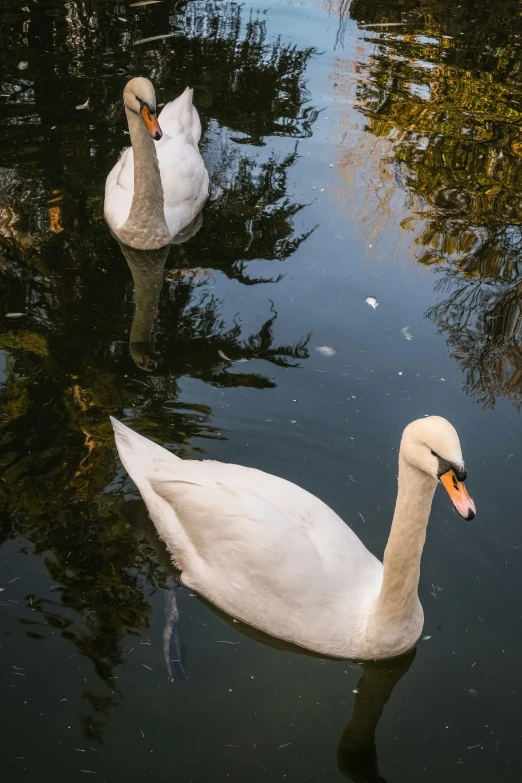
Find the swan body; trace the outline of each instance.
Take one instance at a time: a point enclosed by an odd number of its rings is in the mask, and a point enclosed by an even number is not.
[[[209,177],[198,148],[201,132],[201,125],[198,113],[192,102],[193,90],[188,88],[176,99],[165,106],[156,118],[156,99],[152,84],[146,79],[139,77],[128,82],[124,91],[124,102],[132,146],[124,150],[106,180],[104,210],[105,218],[114,235],[123,243],[133,248],[148,250],[164,247],[195,219],[205,202],[209,189]]]
[[[458,436],[453,427],[441,417],[431,417],[411,423],[404,432],[399,459],[399,493],[383,565],[363,544],[343,520],[318,498],[284,479],[252,468],[212,461],[182,460],[111,418],[120,459],[140,491],[156,528],[181,572],[182,582],[229,614],[269,634],[318,653],[336,657],[369,659],[393,657],[412,648],[422,632],[423,614],[417,593],[421,556],[432,499],[439,477],[460,513],[471,519],[475,508],[462,483],[465,474]]]

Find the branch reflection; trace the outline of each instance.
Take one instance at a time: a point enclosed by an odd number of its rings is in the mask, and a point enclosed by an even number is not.
[[[339,95],[357,79],[356,106],[367,117],[367,138],[378,144],[383,163],[373,205],[365,204],[365,216],[376,226],[380,225],[393,198],[406,191],[408,213],[401,225],[409,233],[418,263],[438,268],[437,289],[445,298],[426,313],[446,339],[466,377],[465,390],[487,408],[504,396],[519,408],[522,402],[522,203],[520,185],[522,177],[522,143],[520,134],[522,91],[519,75],[522,64],[519,42],[522,26],[518,6],[514,0],[495,0],[479,8],[468,4],[450,5],[442,0],[390,3],[379,0],[353,0],[349,15],[358,23],[369,44],[369,56],[350,69],[338,60]],[[353,161],[353,155],[346,153],[344,163]]]

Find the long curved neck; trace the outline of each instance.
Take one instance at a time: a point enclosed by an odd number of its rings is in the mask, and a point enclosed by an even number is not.
[[[390,617],[403,614],[419,599],[417,594],[420,574],[420,564],[432,502],[437,482],[424,472],[412,466],[399,455],[398,495],[390,534],[384,555],[384,576],[378,603],[379,610]]]
[[[133,151],[134,163],[134,185],[133,198],[129,216],[121,230],[119,237],[125,244],[142,249],[153,249],[166,245],[170,240],[164,212],[164,197],[157,155],[154,143],[140,115],[125,108]]]
[[[408,647],[408,632],[415,637],[409,646],[416,641],[422,622],[422,611],[418,597],[418,589],[421,558],[425,541],[427,525],[437,481],[424,472],[411,465],[399,454],[398,495],[390,534],[384,555],[384,571],[381,589],[368,629],[369,641],[373,641],[381,646],[391,645],[394,649],[392,654],[398,654],[402,651],[396,648],[401,638],[405,640],[405,651]]]

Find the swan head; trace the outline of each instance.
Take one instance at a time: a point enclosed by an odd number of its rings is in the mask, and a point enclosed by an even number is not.
[[[440,481],[446,490],[457,512],[466,519],[470,520],[474,518],[476,511],[475,506],[464,485],[467,474],[465,469],[458,435],[454,427],[444,418],[437,416],[431,416],[411,422],[405,429],[401,443],[401,457],[414,467],[426,473],[436,481]]]
[[[158,122],[156,111],[156,101],[155,92],[152,83],[147,79],[143,77],[136,77],[129,81],[125,87],[123,96],[125,108],[137,114],[140,114],[151,137],[157,141],[162,138],[162,132]]]

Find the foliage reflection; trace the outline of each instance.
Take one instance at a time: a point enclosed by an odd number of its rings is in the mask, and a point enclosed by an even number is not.
[[[91,661],[106,684],[125,657],[124,637],[142,634],[149,624],[149,594],[165,583],[165,575],[146,537],[119,514],[113,502],[124,486],[132,488],[117,462],[108,414],[132,416],[139,431],[184,455],[194,452],[193,439],[220,439],[210,406],[181,399],[179,380],[184,377],[197,378],[214,387],[274,388],[276,381],[262,366],[296,367],[308,356],[306,336],[295,345],[278,345],[273,334],[277,313],[267,300],[264,322],[257,331],[244,330],[240,316],[225,318],[225,301],[215,293],[215,278],[225,277],[245,286],[278,281],[282,263],[308,237],[296,230],[295,221],[302,206],[288,194],[287,179],[299,151],[279,155],[265,143],[267,136],[306,137],[317,114],[308,103],[304,75],[312,50],[269,39],[262,14],[245,15],[238,4],[206,1],[153,4],[142,8],[84,0],[43,0],[3,10],[0,28],[1,92],[6,118],[0,129],[0,259],[2,324],[0,330],[0,449],[2,504],[0,541],[21,536],[44,561],[56,587],[50,596],[27,595],[32,620],[22,622],[35,645],[54,627]],[[102,197],[105,177],[127,139],[120,99],[125,80],[139,74],[148,75],[156,85],[159,104],[173,97],[190,83],[204,124],[202,150],[212,178],[213,196],[193,234],[183,243],[147,258],[117,245],[102,220]],[[86,735],[101,740],[104,717],[115,701],[86,691],[84,697],[94,714],[85,719]],[[140,38],[172,33],[176,36],[138,45]]]
[[[381,211],[398,186],[409,194],[409,213],[401,226],[412,234],[418,262],[438,268],[437,288],[445,298],[427,313],[444,335],[466,376],[466,390],[485,406],[494,406],[499,397],[507,397],[517,408],[522,402],[522,286],[522,202],[519,183],[522,175],[522,141],[520,133],[522,95],[520,42],[522,23],[517,2],[497,0],[479,6],[472,2],[457,4],[434,0],[402,0],[386,4],[377,0],[355,0],[350,7],[350,16],[357,21],[373,48],[369,60],[358,64],[357,107],[366,115],[370,135],[387,142],[391,176]]]

